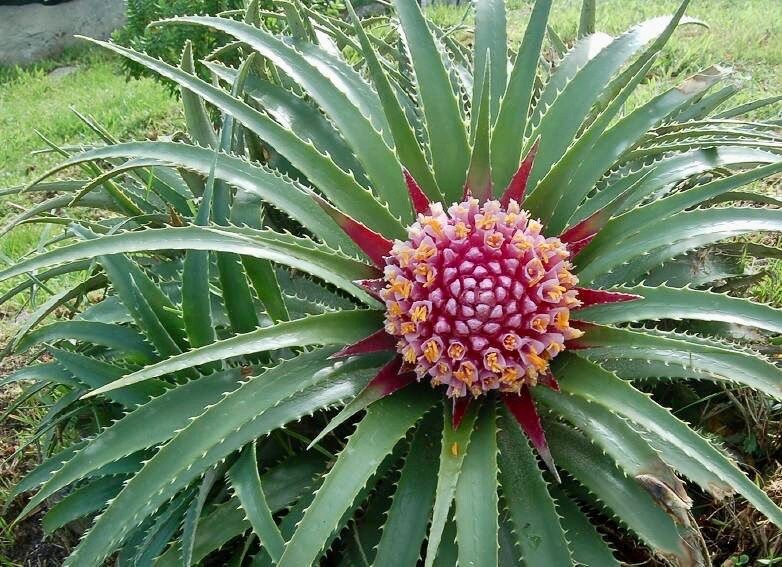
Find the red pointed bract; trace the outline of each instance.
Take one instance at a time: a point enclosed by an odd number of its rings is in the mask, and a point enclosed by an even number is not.
[[[571,244],[570,248],[573,255],[578,252],[573,248],[580,245],[579,250],[588,244],[595,235],[606,226],[608,222],[621,206],[633,192],[636,186],[631,186],[609,203],[588,217],[580,221],[573,226],[565,230],[559,237],[561,241]]]
[[[492,183],[489,175],[479,183],[477,185],[474,179],[470,179],[468,174],[468,179],[464,186],[462,200],[464,201],[474,197],[481,203],[483,203],[491,199],[492,195]]]
[[[380,295],[380,291],[384,288],[385,284],[385,280],[382,278],[378,278],[376,279],[354,280],[353,283],[365,291],[372,296],[378,299],[382,300]]]
[[[547,372],[543,374],[538,377],[538,384],[542,385],[556,392],[560,392],[560,388],[557,379],[549,369]]]
[[[572,243],[568,243],[568,250],[570,253],[570,257],[573,258],[579,254],[593,239],[596,235],[592,235],[585,238]]]
[[[587,239],[591,240],[605,225],[612,215],[607,208],[603,208],[564,231],[559,237],[562,242],[574,244]]]
[[[430,206],[430,201],[417,182],[406,168],[403,172],[414,212],[420,214],[425,214],[428,210]]]
[[[323,437],[357,413],[379,400],[407,386],[415,381],[415,373],[399,373],[402,363],[401,356],[396,356],[388,362],[357,396],[346,405],[328,424],[316,437],[307,448],[310,448],[320,441]]]
[[[415,373],[407,372],[400,373],[400,369],[402,364],[402,357],[396,356],[380,370],[376,376],[370,381],[360,395],[371,398],[373,402],[387,396],[399,390],[415,381]]]
[[[461,423],[471,402],[471,398],[467,396],[453,398],[452,419],[452,426],[453,430],[457,430]]]
[[[393,351],[396,347],[396,340],[393,336],[388,334],[384,329],[382,329],[354,343],[331,355],[329,358],[334,359],[363,354],[386,351]]]
[[[538,413],[528,388],[525,384],[519,394],[508,393],[502,394],[504,402],[536,449],[541,458],[554,476],[557,482],[561,482],[559,475],[555,467],[553,460]]]
[[[384,257],[389,254],[393,244],[390,240],[368,228],[363,224],[343,213],[321,197],[313,193],[312,196],[321,207],[351,239],[372,261],[378,268],[384,265]]]
[[[527,183],[534,164],[534,160],[539,147],[540,140],[538,139],[533,145],[515,173],[504,193],[500,199],[500,202],[503,207],[507,207],[511,199],[516,200],[520,205],[523,201],[527,187]]]
[[[577,296],[581,304],[580,308],[596,305],[630,301],[642,299],[642,296],[627,293],[587,288],[576,288],[578,292]]]

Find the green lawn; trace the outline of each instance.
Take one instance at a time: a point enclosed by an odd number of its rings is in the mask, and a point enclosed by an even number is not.
[[[676,84],[697,71],[716,63],[735,69],[735,80],[745,87],[732,99],[731,105],[782,93],[782,3],[778,0],[692,0],[686,14],[707,24],[709,29],[698,26],[685,26],[679,29],[663,51],[653,70],[654,75],[637,93],[642,101],[652,94]],[[597,0],[596,29],[614,35],[620,34],[633,25],[646,19],[673,13],[680,4],[680,0]],[[564,41],[572,41],[576,34],[581,4],[581,0],[554,0],[550,21],[552,28]],[[526,0],[508,0],[508,26],[510,39],[518,44],[522,38],[533,2]],[[430,10],[430,16],[442,23],[456,23],[462,20],[466,7],[438,6]],[[780,105],[765,110],[765,115],[780,113]]]
[[[94,48],[73,50],[56,61],[46,61],[27,69],[0,68],[0,148],[0,188],[27,184],[63,158],[53,153],[34,155],[34,151],[47,147],[40,135],[57,145],[63,146],[93,143],[96,135],[77,117],[72,108],[90,116],[121,139],[154,138],[175,132],[183,121],[178,102],[163,85],[149,79],[126,81],[115,59]],[[40,240],[53,236],[32,225],[0,239],[0,260],[15,259],[35,248]],[[33,200],[42,198],[32,196],[22,199],[0,199],[0,220],[16,214]],[[76,67],[71,73],[59,78],[49,75],[53,70],[61,67]],[[20,306],[6,306],[13,312]]]
[[[126,81],[116,61],[93,48],[72,51],[57,61],[47,61],[28,69],[0,69],[0,130],[3,142],[0,146],[0,186],[8,186],[27,181],[61,158],[54,156],[32,156],[31,151],[44,147],[36,130],[58,145],[89,143],[95,140],[95,136],[70,109],[72,108],[91,115],[102,125],[121,138],[152,137],[173,132],[180,124],[180,114],[177,101],[171,98],[166,88],[148,79]],[[75,71],[61,78],[53,78],[48,75],[54,68],[75,65]]]
[[[46,61],[26,69],[0,68],[0,161],[0,188],[29,183],[63,158],[56,154],[34,155],[33,151],[46,148],[41,135],[55,144],[64,146],[93,143],[96,135],[73,113],[74,109],[90,116],[120,138],[152,138],[174,132],[182,121],[178,103],[163,86],[149,79],[126,81],[115,59],[91,48],[72,51],[55,61]],[[31,229],[0,240],[0,252],[15,258],[37,242],[38,233]],[[20,206],[7,199],[0,199],[0,219],[15,213]],[[49,75],[53,70],[61,67],[76,67],[71,73],[59,78]]]

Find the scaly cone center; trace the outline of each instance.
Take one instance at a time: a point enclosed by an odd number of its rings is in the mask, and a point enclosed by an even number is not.
[[[388,333],[399,337],[397,347],[408,367],[414,368],[419,380],[428,375],[433,385],[447,385],[447,396],[480,395],[491,390],[518,392],[524,384],[535,385],[539,376],[547,371],[551,359],[564,349],[564,342],[582,334],[569,325],[569,311],[579,305],[567,247],[559,239],[542,237],[540,221],[534,220],[512,199],[505,210],[498,201],[489,201],[480,206],[477,199],[469,199],[444,211],[441,203],[436,203],[409,228],[407,241],[396,241],[387,259],[384,272],[386,286],[380,293],[387,307],[385,328]]]

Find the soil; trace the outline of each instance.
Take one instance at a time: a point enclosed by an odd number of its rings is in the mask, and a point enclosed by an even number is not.
[[[69,552],[65,539],[58,535],[45,539],[41,525],[42,516],[47,512],[45,507],[8,530],[0,523],[0,565],[32,567],[52,567],[61,565]],[[11,488],[30,470],[38,463],[38,453],[32,448],[15,457],[11,458],[18,449],[26,433],[26,425],[12,415],[0,422],[0,506],[5,506],[5,492]],[[22,390],[16,385],[0,387],[0,414],[4,413]],[[11,503],[2,518],[9,525],[27,503],[28,497],[22,496]],[[4,376],[27,363],[22,357],[8,357],[0,363],[0,377]]]

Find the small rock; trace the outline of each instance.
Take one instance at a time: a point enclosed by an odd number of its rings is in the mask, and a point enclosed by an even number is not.
[[[53,80],[59,80],[73,73],[77,70],[77,66],[62,66],[55,69],[48,73],[48,77]]]
[[[371,2],[366,4],[359,6],[355,9],[357,14],[360,19],[381,15],[387,11],[386,7],[379,3]]]

